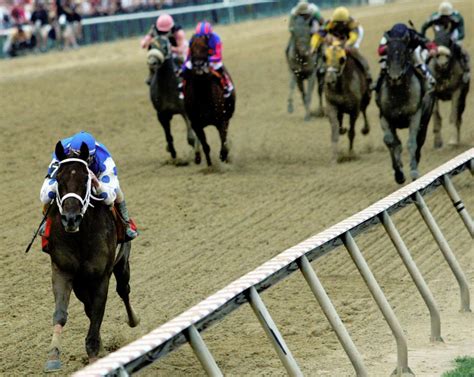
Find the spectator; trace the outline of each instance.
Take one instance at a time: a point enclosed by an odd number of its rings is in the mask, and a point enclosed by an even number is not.
[[[13,29],[9,34],[5,42],[3,49],[4,54],[10,57],[14,57],[18,56],[23,55],[29,50],[34,47],[35,43],[34,38],[29,30],[20,25],[16,25]]]
[[[30,19],[33,29],[33,34],[36,39],[36,46],[40,51],[45,52],[48,46],[48,36],[51,29],[51,25],[49,23],[49,18],[47,10],[46,10],[43,2],[40,0],[35,2],[35,6]]]

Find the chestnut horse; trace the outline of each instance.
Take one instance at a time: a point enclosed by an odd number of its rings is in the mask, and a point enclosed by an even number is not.
[[[67,158],[61,142],[57,142],[55,153],[60,163],[55,176],[57,181],[57,197],[48,214],[51,224],[48,251],[50,255],[52,268],[52,284],[55,301],[55,309],[53,317],[53,335],[45,368],[47,372],[59,370],[61,366],[60,358],[61,348],[60,342],[62,330],[67,321],[69,300],[72,289],[84,306],[85,312],[91,322],[85,342],[86,351],[91,363],[97,359],[101,342],[100,329],[104,314],[110,278],[113,271],[116,278],[116,291],[124,302],[128,317],[128,324],[132,327],[138,326],[139,320],[129,301],[129,291],[130,269],[129,264],[130,242],[122,244],[117,255],[117,232],[114,216],[109,206],[102,204],[91,195],[91,173],[88,168],[89,151],[86,144],[82,144],[79,158]]]
[[[184,88],[185,106],[187,114],[191,122],[191,125],[201,144],[206,157],[207,165],[211,167],[210,148],[206,140],[206,136],[204,132],[204,128],[209,125],[214,125],[217,129],[219,133],[221,142],[220,159],[224,162],[228,162],[229,148],[227,142],[227,137],[229,122],[234,112],[235,106],[235,91],[232,92],[228,98],[224,98],[224,88],[222,83],[223,77],[209,66],[209,55],[208,38],[205,36],[194,36],[190,46],[190,52],[192,69],[185,71],[184,75],[185,83]]]

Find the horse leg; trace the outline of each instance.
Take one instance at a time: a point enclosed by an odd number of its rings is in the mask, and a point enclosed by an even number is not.
[[[355,136],[355,127],[356,121],[358,117],[358,112],[354,112],[350,114],[350,126],[348,134],[349,142],[349,155],[352,156],[353,156],[353,144]]]
[[[228,121],[225,121],[218,129],[220,137],[221,143],[220,157],[221,161],[225,162],[229,162],[228,160],[228,156],[229,150],[227,140],[228,127],[229,123]]]
[[[305,90],[304,81],[302,78],[297,78],[297,85],[299,90],[301,94],[302,100],[305,107],[306,114],[305,115],[305,120],[308,120],[306,119],[307,111],[307,95]]]
[[[345,115],[341,112],[338,112],[337,115],[337,119],[339,127],[338,126],[339,134],[341,135],[345,134],[347,131],[348,130],[344,127],[343,126],[343,115]]]
[[[363,115],[364,121],[364,125],[361,131],[363,135],[365,135],[369,134],[370,130],[370,125],[367,117],[366,110],[370,102],[371,97],[370,93],[370,89],[369,88],[368,93],[369,94],[364,95],[364,97],[361,104],[361,110]]]
[[[381,126],[384,133],[384,142],[389,150],[392,162],[392,167],[395,172],[395,181],[399,184],[403,184],[405,181],[405,177],[402,169],[401,156],[402,148],[401,143],[395,131],[390,126],[386,119],[383,117],[381,117]]]
[[[171,155],[171,156],[174,160],[176,157],[176,152],[173,143],[173,138],[171,134],[170,123],[172,117],[170,114],[166,113],[158,113],[158,118],[164,130],[167,143],[167,150]]]
[[[293,102],[293,98],[294,92],[296,85],[296,77],[294,73],[290,70],[290,84],[289,88],[290,88],[288,100],[288,107],[287,109],[288,113],[293,113],[294,109]]]
[[[65,273],[59,270],[58,266],[52,262],[52,284],[55,301],[55,310],[53,316],[53,335],[48,354],[48,359],[45,366],[45,372],[52,372],[60,369],[61,367],[60,355],[61,351],[61,336],[62,330],[66,323],[68,314],[67,312],[70,296],[72,289],[72,277]]]
[[[328,103],[326,108],[329,121],[331,125],[331,136],[332,152],[332,156],[331,160],[333,163],[337,162],[338,156],[338,150],[337,146],[338,144],[339,134],[340,122],[341,120],[339,116],[340,114],[335,106],[329,103]]]
[[[435,102],[433,112],[433,121],[434,125],[433,129],[434,135],[434,148],[437,149],[441,148],[443,145],[442,135],[441,134],[442,120],[439,109],[439,100],[435,99]]]
[[[458,89],[453,93],[452,98],[451,104],[450,123],[455,125],[455,135],[449,139],[448,144],[452,146],[457,146],[460,142],[460,127],[462,122],[461,117],[459,113],[459,102],[460,104],[462,90]]]
[[[324,79],[324,75],[320,75],[319,72],[317,73],[318,87],[319,106],[315,114],[317,118],[318,117],[323,117],[325,114],[323,106],[323,99]]]
[[[312,96],[314,89],[316,78],[315,72],[313,72],[310,76],[308,80],[307,94],[306,95],[305,108],[306,112],[304,120],[309,121],[311,117],[311,108]]]
[[[421,127],[420,120],[421,122],[421,114],[422,110],[420,108],[415,115],[411,117],[409,128],[409,135],[408,139],[407,146],[410,156],[410,173],[412,180],[416,180],[419,176],[418,167],[417,155],[418,145],[418,135],[420,131]],[[418,150],[418,154],[420,153]]]
[[[201,144],[206,158],[206,161],[208,166],[212,166],[210,155],[210,148],[207,142],[206,137],[204,130],[204,129],[201,125],[195,126],[197,125],[193,125],[193,129]]]
[[[195,156],[194,160],[196,164],[200,164],[201,162],[200,142],[192,128],[189,119],[184,112],[182,115],[184,120],[186,124],[187,132],[187,140],[188,144],[194,148],[194,152]]]
[[[105,275],[101,278],[97,278],[88,289],[87,296],[88,294],[88,299],[84,301],[84,305],[86,314],[90,320],[90,324],[85,343],[86,347],[86,351],[89,358],[89,362],[91,363],[97,360],[101,344],[100,329],[103,319],[107,297],[109,281],[110,276]]]
[[[123,301],[126,309],[128,319],[128,323],[130,327],[136,327],[140,323],[140,319],[136,314],[131,304],[129,299],[130,289],[129,280],[130,282],[130,270],[129,259],[131,247],[131,241],[124,243],[120,246],[120,250],[118,255],[118,259],[114,267],[113,272],[116,279],[116,291]]]

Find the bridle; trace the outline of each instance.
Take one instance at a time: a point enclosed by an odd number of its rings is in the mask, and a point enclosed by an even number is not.
[[[81,159],[77,158],[68,158],[59,162],[59,166],[67,163],[74,162],[79,162],[85,165],[88,172],[88,179],[86,185],[86,192],[84,198],[79,195],[75,193],[68,193],[61,197],[58,190],[56,200],[59,211],[62,216],[63,212],[63,204],[66,199],[70,198],[74,198],[78,200],[81,204],[80,215],[83,217],[86,211],[89,206],[94,207],[90,202],[91,198],[98,201],[103,200],[102,198],[98,198],[92,195],[92,180],[91,175],[93,174],[90,170],[87,162]]]

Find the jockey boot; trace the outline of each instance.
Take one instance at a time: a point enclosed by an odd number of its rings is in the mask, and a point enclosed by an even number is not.
[[[420,64],[415,67],[423,78],[424,78],[423,82],[425,93],[429,93],[433,91],[434,91],[436,83],[436,79],[435,79],[426,65],[427,64]]]
[[[224,80],[224,97],[227,98],[231,95],[234,89],[232,82],[229,75],[223,66],[216,70],[223,78]]]
[[[117,208],[119,209],[120,213],[120,214],[125,222],[125,230],[126,236],[130,241],[138,236],[138,232],[130,227],[130,219],[128,211],[125,200],[117,204]]]

